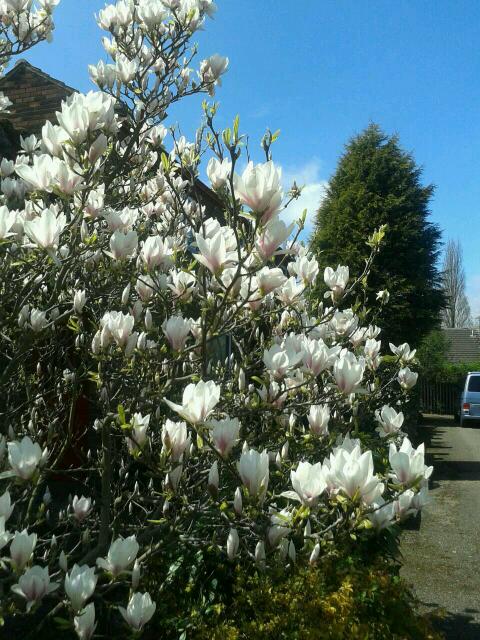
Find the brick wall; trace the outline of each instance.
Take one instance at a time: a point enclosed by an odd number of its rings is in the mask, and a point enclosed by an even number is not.
[[[62,101],[69,95],[73,93],[72,89],[53,79],[28,63],[21,61],[0,82],[0,90],[12,101],[13,105],[10,109],[10,113],[6,118],[19,133],[39,133],[46,120],[55,120],[55,113],[60,107]]]

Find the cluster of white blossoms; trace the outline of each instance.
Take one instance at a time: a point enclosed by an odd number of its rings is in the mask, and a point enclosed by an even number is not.
[[[0,266],[2,363],[0,409],[6,429],[0,440],[0,574],[9,605],[35,613],[40,603],[64,609],[64,617],[81,640],[87,640],[97,633],[121,636],[123,624],[138,634],[160,606],[141,585],[153,562],[175,563],[208,546],[223,560],[256,563],[260,569],[316,560],[335,544],[337,528],[359,536],[373,536],[421,509],[428,499],[427,484],[432,469],[425,465],[423,447],[414,448],[403,432],[402,406],[416,381],[415,354],[408,345],[392,346],[385,373],[381,328],[370,323],[372,309],[357,313],[356,296],[369,272],[353,276],[345,265],[321,270],[316,257],[297,240],[303,224],[286,224],[281,216],[290,196],[284,194],[281,173],[267,147],[265,162],[249,162],[241,173],[238,168],[246,143],[236,119],[232,128],[218,133],[213,122],[217,106],[204,105],[205,122],[193,143],[163,125],[169,105],[193,93],[213,93],[229,63],[218,54],[201,62],[195,75],[188,39],[216,9],[210,0],[122,0],[99,11],[98,24],[110,34],[102,41],[112,63],[100,62],[89,70],[100,91],[73,95],[62,104],[55,123],[46,123],[39,137],[24,138],[18,159],[1,161]],[[0,8],[8,16],[31,9],[31,2],[2,0]],[[198,181],[201,159],[207,154],[210,189]],[[106,607],[117,612],[113,629],[104,629]],[[381,232],[371,237],[372,258],[380,248]],[[46,17],[56,3],[43,1]],[[388,304],[388,295],[380,291],[379,304]]]

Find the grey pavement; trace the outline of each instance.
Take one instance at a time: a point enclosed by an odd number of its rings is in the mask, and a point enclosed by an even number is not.
[[[404,559],[403,577],[413,585],[415,592],[425,610],[445,609],[445,618],[438,624],[448,640],[480,640],[480,425],[473,428],[461,428],[451,420],[439,417],[429,417],[420,429],[419,439],[425,442],[427,449],[427,463],[436,466],[430,483],[432,502],[423,510],[420,527],[405,531],[402,537],[401,549]]]

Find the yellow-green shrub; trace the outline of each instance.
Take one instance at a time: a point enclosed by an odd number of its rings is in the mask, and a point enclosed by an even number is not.
[[[357,565],[339,567],[332,563],[326,563],[314,569],[303,568],[283,579],[260,574],[249,576],[238,574],[233,589],[233,597],[231,603],[220,606],[212,616],[187,636],[193,640],[435,640],[441,637],[433,632],[427,619],[421,617],[415,612],[414,599],[404,582],[392,573],[391,567],[384,563],[369,567]]]

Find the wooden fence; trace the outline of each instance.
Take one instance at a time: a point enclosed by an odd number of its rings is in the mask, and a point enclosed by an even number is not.
[[[420,409],[422,413],[430,413],[442,415],[456,415],[459,413],[461,388],[457,385],[452,383],[432,383],[421,379],[420,384]]]

